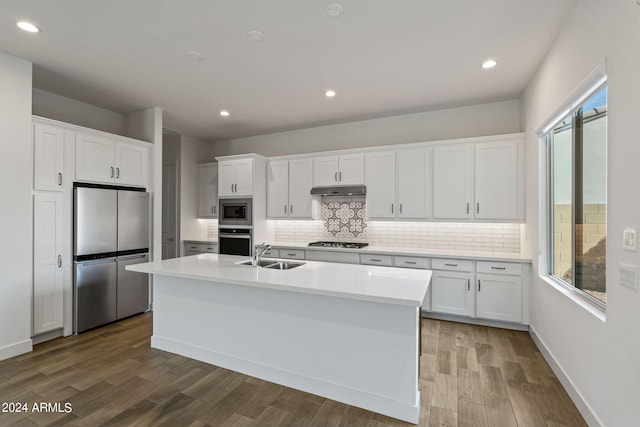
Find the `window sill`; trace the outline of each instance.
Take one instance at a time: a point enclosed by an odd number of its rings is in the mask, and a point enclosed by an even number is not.
[[[560,283],[552,278],[548,276],[539,276],[542,280],[553,287],[557,290],[562,294],[571,300],[586,311],[604,323],[606,323],[606,312],[600,308],[589,302],[583,298],[579,295],[569,289],[564,285]]]

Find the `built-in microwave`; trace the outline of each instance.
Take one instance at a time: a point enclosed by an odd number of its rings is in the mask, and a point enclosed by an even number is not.
[[[219,225],[222,226],[228,225],[239,226],[252,226],[252,199],[248,198],[243,198],[241,199],[219,199]]]

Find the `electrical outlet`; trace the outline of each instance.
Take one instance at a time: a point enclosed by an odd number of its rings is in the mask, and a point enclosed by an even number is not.
[[[637,273],[637,267],[638,266],[624,263],[619,263],[619,267],[620,283],[623,286],[628,287],[637,291],[638,290]]]
[[[623,231],[623,249],[633,251],[637,251],[636,238],[636,227],[625,227]]]

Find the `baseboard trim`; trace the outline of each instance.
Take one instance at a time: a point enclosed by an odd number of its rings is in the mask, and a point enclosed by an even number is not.
[[[439,320],[452,321],[456,322],[501,328],[522,331],[528,331],[529,327],[525,324],[497,321],[477,318],[473,318],[461,316],[446,314],[430,312],[423,310],[421,313],[421,317],[431,318]]]
[[[580,392],[562,368],[537,332],[533,326],[529,326],[529,333],[534,342],[558,379],[576,406],[578,410],[585,420],[588,425],[592,427],[601,427],[604,425],[599,419],[590,406],[585,400]]]
[[[163,337],[152,335],[151,340],[151,347],[177,354],[275,383],[324,397],[392,417],[415,424],[419,422],[419,411],[420,393],[418,393],[416,402],[410,403],[393,400],[385,397],[350,388],[276,368],[224,354]]]
[[[29,339],[17,343],[11,344],[7,346],[0,348],[0,360],[4,360],[26,353],[33,351],[33,343],[31,339]]]

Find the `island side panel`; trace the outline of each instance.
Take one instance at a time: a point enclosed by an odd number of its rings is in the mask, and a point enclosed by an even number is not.
[[[417,307],[356,300],[190,279],[160,276],[154,276],[154,318],[152,347],[168,351],[394,417],[416,423],[419,415],[418,366],[419,315]]]

